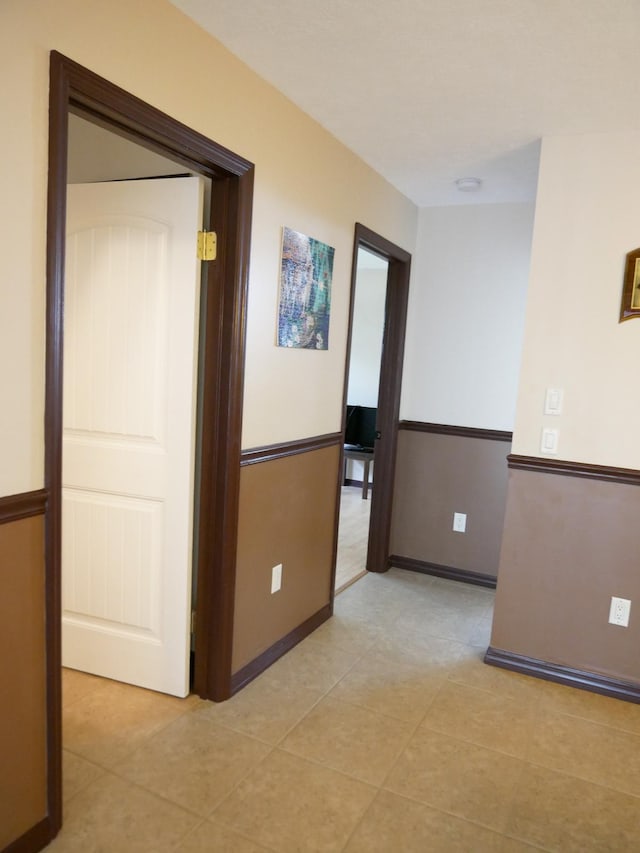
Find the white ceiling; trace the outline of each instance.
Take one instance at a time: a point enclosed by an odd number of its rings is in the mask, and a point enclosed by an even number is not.
[[[530,200],[534,199],[540,138],[547,135],[640,130],[640,0],[349,0],[173,0],[173,4],[189,15],[420,206]],[[480,193],[459,193],[454,186],[456,177],[476,176],[484,181]]]

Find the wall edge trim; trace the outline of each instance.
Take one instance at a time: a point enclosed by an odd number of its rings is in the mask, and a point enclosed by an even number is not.
[[[532,658],[489,646],[484,657],[485,663],[527,675],[630,702],[640,704],[640,685],[592,672]]]
[[[44,515],[47,509],[48,493],[48,489],[41,489],[0,498],[0,524],[8,523],[38,515]]]
[[[389,566],[415,572],[449,579],[488,588],[495,588],[497,584],[497,576],[487,575],[477,572],[457,568],[398,555],[390,555],[389,560]]]
[[[309,635],[332,615],[332,604],[327,604],[255,658],[232,675],[231,682],[231,694],[233,695],[263,672],[277,660]]]
[[[510,454],[507,458],[508,468],[514,470],[521,470],[589,479],[628,485],[640,486],[640,470],[553,459],[525,456]]]
[[[50,818],[47,816],[33,826],[22,835],[5,847],[3,853],[34,853],[43,849],[43,847],[53,840],[54,836]]]
[[[401,420],[398,426],[400,430],[436,434],[440,434],[479,439],[511,442],[513,437],[513,433],[509,431],[468,427],[410,420]]]
[[[342,433],[336,432],[297,440],[242,450],[240,463],[242,467],[253,464],[270,461],[312,451],[318,450],[337,445],[342,445],[343,441]]]

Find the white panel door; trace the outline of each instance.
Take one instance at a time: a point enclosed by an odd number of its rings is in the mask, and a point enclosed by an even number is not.
[[[74,185],[68,187],[65,303],[62,567],[63,665],[178,696],[187,696],[189,672],[197,341],[200,270],[195,251],[196,233],[202,224],[203,184],[199,177]]]

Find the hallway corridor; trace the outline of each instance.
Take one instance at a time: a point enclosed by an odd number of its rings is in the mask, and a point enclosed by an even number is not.
[[[336,615],[230,701],[219,705],[191,697],[180,700],[69,671],[64,676],[65,826],[49,851],[111,852],[248,853],[315,851],[358,853],[463,853],[489,851],[637,851],[637,821],[640,810],[640,707],[489,667],[481,661],[489,640],[493,591],[393,569],[387,575],[365,575],[336,598]]]

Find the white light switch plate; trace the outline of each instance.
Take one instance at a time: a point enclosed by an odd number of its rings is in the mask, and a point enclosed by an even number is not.
[[[562,411],[563,395],[563,390],[555,388],[547,388],[546,391],[544,411],[544,415],[560,415]]]
[[[545,454],[556,454],[558,451],[558,441],[559,431],[555,429],[545,428],[542,430],[541,447],[541,452]]]

